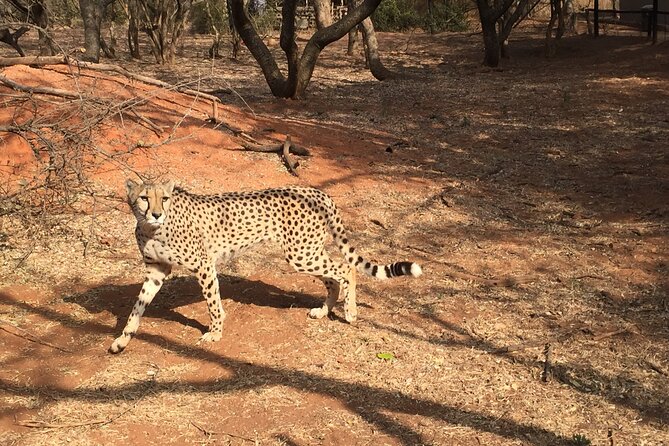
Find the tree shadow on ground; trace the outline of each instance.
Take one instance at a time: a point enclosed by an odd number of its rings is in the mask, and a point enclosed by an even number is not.
[[[309,309],[322,306],[325,295],[325,287],[322,297],[301,293],[289,292],[263,282],[239,277],[219,274],[220,293],[225,305],[225,300],[229,299],[242,304],[252,304],[263,307],[282,308],[302,308]],[[176,311],[177,308],[200,302],[204,303],[200,286],[195,278],[190,276],[169,278],[146,310],[145,316],[159,318],[197,329],[204,333],[209,327]],[[141,284],[129,285],[105,285],[63,298],[65,302],[78,304],[92,314],[110,311],[117,319],[115,329],[119,334],[126,321],[141,289]]]
[[[669,394],[656,393],[644,384],[626,377],[606,375],[592,368],[572,363],[551,363],[550,374],[561,383],[568,386],[581,393],[603,397],[611,403],[627,407],[636,411],[645,419],[660,423],[664,425],[669,424],[669,413],[662,402],[669,399]],[[542,370],[544,362],[522,357],[507,350],[505,345],[497,345],[487,340],[480,338],[457,324],[444,320],[432,314],[422,314],[423,319],[442,328],[448,332],[456,334],[456,338],[446,338],[439,336],[426,337],[404,329],[369,320],[365,322],[378,330],[390,332],[400,336],[445,347],[461,347],[478,350],[504,359],[515,364],[521,364],[529,369]],[[579,330],[573,330],[574,334],[566,336],[557,334],[545,336],[538,341],[526,341],[525,345],[541,348],[548,342],[557,347],[561,342],[583,335]],[[518,351],[526,349],[521,346]]]
[[[430,440],[424,437],[417,429],[389,416],[388,412],[423,416],[446,423],[491,433],[504,438],[520,440],[529,444],[564,446],[572,444],[570,440],[556,433],[540,427],[519,423],[509,419],[462,409],[427,399],[417,398],[409,394],[323,376],[294,369],[256,364],[227,357],[206,349],[184,344],[161,335],[143,334],[143,340],[177,353],[181,356],[207,362],[228,368],[233,376],[224,380],[197,381],[181,380],[152,382],[152,393],[230,393],[242,390],[263,388],[269,385],[279,385],[323,395],[337,399],[350,411],[357,414],[380,431],[397,439],[404,445],[431,444]],[[135,382],[114,386],[105,386],[93,392],[84,387],[69,389],[57,384],[44,384],[39,386],[25,385],[2,379],[0,383],[0,389],[17,397],[27,397],[36,394],[49,395],[49,399],[96,402],[119,401],[127,402],[129,394],[138,399],[146,392],[147,382]],[[0,299],[7,304],[45,319],[57,321],[81,335],[87,332],[110,335],[114,329],[110,326],[95,322],[82,327],[79,321],[68,314],[62,314],[45,307],[36,307],[4,294],[0,294]],[[127,292],[127,287],[115,290],[117,295]],[[106,291],[114,292],[113,288],[107,286]],[[53,355],[63,355],[61,351]]]

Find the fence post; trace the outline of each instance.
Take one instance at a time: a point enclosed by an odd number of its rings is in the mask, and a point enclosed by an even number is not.
[[[652,29],[652,43],[655,44],[657,43],[657,38],[658,18],[659,0],[653,0],[653,8],[651,17]]]
[[[599,36],[599,0],[594,0],[594,36],[595,38]],[[653,0],[656,1],[658,0]]]

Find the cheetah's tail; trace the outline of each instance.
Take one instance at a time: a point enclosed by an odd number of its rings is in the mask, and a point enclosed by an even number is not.
[[[382,280],[406,275],[416,277],[422,276],[422,268],[418,263],[406,261],[401,261],[383,265],[376,264],[366,260],[361,256],[357,254],[355,248],[351,246],[344,233],[343,227],[340,225],[336,228],[330,228],[335,242],[348,262],[356,268],[359,272]]]
[[[422,275],[422,268],[418,263],[405,261],[396,262],[384,265],[378,265],[365,260],[360,256],[358,256],[352,263],[358,271],[365,274],[382,280],[406,275],[416,277]]]

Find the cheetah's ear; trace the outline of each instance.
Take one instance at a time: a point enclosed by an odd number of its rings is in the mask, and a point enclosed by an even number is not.
[[[140,184],[131,179],[127,179],[125,184],[128,196],[129,197],[131,197],[135,191],[139,188]]]
[[[165,182],[164,181],[163,186],[168,194],[172,194],[173,190],[175,186],[175,182],[173,180],[169,180]]]

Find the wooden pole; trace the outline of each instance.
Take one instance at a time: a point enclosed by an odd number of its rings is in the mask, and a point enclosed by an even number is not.
[[[652,43],[655,44],[657,43],[657,36],[658,20],[658,16],[659,0],[653,0],[653,8],[651,17],[652,27]]]
[[[599,0],[594,0],[594,36],[595,38],[599,36]]]

